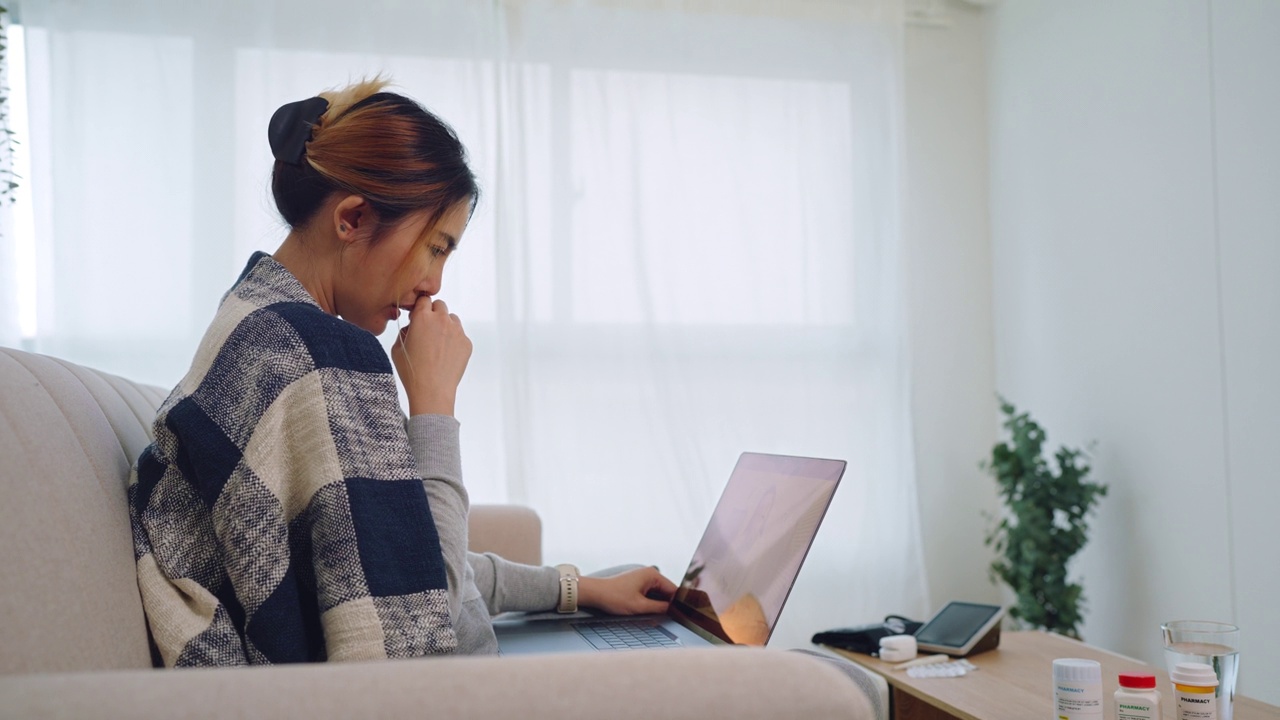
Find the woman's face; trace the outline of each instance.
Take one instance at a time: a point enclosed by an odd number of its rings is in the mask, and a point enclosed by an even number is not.
[[[420,295],[434,296],[440,292],[444,265],[461,238],[470,216],[470,200],[464,200],[447,210],[426,239],[419,241],[429,221],[429,213],[425,211],[408,215],[376,242],[360,244],[349,249],[343,257],[339,283],[335,298],[336,315],[376,335],[384,333],[387,323],[412,307]]]

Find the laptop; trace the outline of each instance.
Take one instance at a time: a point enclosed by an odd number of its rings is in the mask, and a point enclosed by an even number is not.
[[[766,645],[846,467],[845,461],[751,453],[743,453],[739,458],[665,615],[619,616],[543,613],[530,615],[510,614],[497,617],[493,623],[501,654],[584,652],[725,645]]]

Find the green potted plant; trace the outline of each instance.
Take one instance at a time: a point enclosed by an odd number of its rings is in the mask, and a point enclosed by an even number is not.
[[[1056,462],[1051,465],[1042,452],[1046,437],[1044,430],[1026,412],[1019,413],[1012,404],[1001,397],[1001,408],[1005,418],[1003,425],[1011,437],[994,445],[990,458],[980,465],[996,479],[1004,511],[984,541],[998,553],[989,569],[993,582],[1004,581],[1017,596],[1009,615],[1024,627],[1041,628],[1078,639],[1083,603],[1083,587],[1067,578],[1067,563],[1088,541],[1088,516],[1107,491],[1107,486],[1086,480],[1090,470],[1086,452],[1061,446],[1054,455]]]

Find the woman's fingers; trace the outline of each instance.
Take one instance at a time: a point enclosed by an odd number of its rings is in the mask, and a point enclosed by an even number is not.
[[[409,314],[409,323],[400,330],[399,341],[393,350],[392,359],[409,398],[411,414],[426,412],[451,415],[457,387],[464,373],[472,351],[472,346],[455,314],[450,313],[445,302],[424,294],[417,297]]]
[[[657,582],[654,587],[665,597],[669,598],[673,597],[678,589],[674,582],[659,573],[657,576]]]
[[[580,579],[581,603],[587,607],[593,607],[611,614],[627,615],[664,612],[676,590],[675,584],[663,576],[654,567],[644,567],[631,570],[606,578],[597,578],[586,576]]]

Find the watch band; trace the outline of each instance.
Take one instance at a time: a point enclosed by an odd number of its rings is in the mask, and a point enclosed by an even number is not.
[[[573,613],[578,610],[578,595],[579,573],[577,566],[569,564],[560,564],[555,567],[560,572],[559,583],[560,590],[557,611],[564,614]]]

